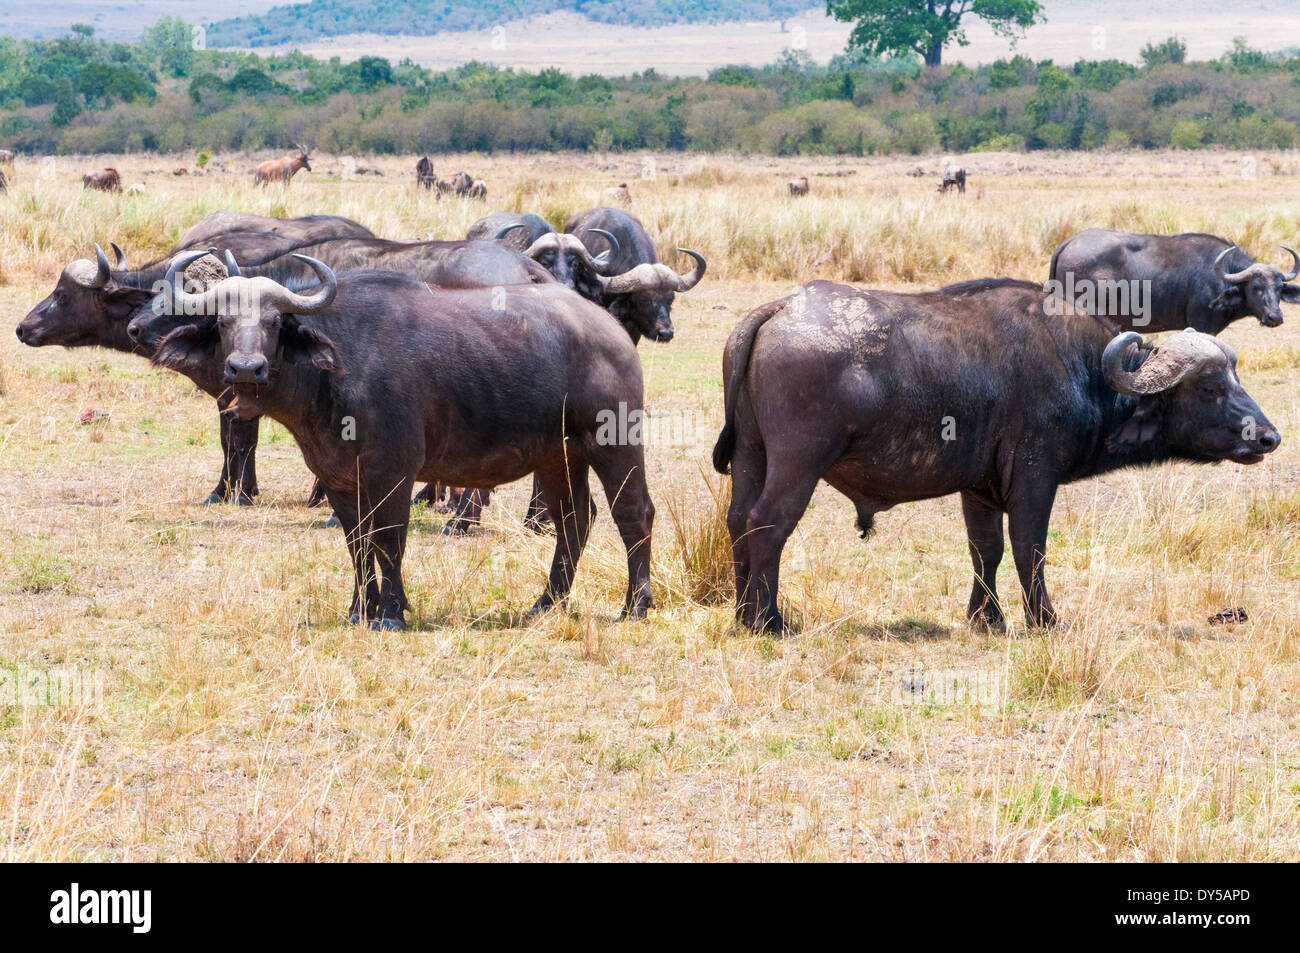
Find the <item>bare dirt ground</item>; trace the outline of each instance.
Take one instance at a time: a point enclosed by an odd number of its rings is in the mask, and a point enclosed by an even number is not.
[[[650,68],[669,75],[700,75],[727,64],[765,65],[774,61],[788,48],[805,49],[815,61],[824,63],[844,50],[851,27],[816,10],[783,23],[684,24],[657,28],[627,28],[591,22],[573,13],[557,13],[522,21],[486,25],[481,30],[416,37],[349,35],[296,44],[292,47],[321,57],[340,56],[346,61],[365,55],[382,55],[394,60],[406,58],[432,68],[447,68],[473,60],[530,71],[548,67],[607,75],[622,75]],[[1176,35],[1187,41],[1189,59],[1213,59],[1231,47],[1233,38],[1241,35],[1256,49],[1273,50],[1300,47],[1300,17],[1280,15],[1277,5],[1256,0],[1221,4],[1210,0],[1160,0],[1139,4],[1108,0],[1047,0],[1046,22],[1031,29],[1016,47],[981,22],[972,20],[966,31],[971,45],[946,50],[945,61],[980,64],[1020,52],[1035,59],[1050,58],[1060,63],[1109,58],[1137,61],[1142,46]]]
[[[727,491],[706,460],[720,417],[719,359],[725,336],[745,312],[813,276],[912,290],[982,275],[1043,277],[1054,245],[1085,226],[1224,233],[1270,261],[1297,238],[1299,153],[1208,153],[962,156],[972,173],[965,198],[936,194],[941,156],[857,161],[636,155],[435,156],[439,174],[462,167],[489,182],[490,202],[439,201],[411,187],[414,157],[369,159],[385,176],[353,178],[343,157],[319,155],[286,193],[250,188],[251,156],[217,156],[224,173],[178,178],[158,173],[193,157],[85,157],[19,164],[0,206],[0,674],[97,673],[103,694],[85,705],[0,705],[0,857],[7,859],[855,859],[1288,860],[1300,851],[1300,309],[1276,330],[1243,321],[1228,330],[1243,382],[1284,435],[1284,446],[1258,467],[1170,465],[1064,487],[1052,518],[1048,579],[1068,632],[1026,632],[1009,557],[1000,579],[1013,629],[1001,637],[970,631],[962,620],[971,571],[956,499],[910,504],[880,515],[874,539],[859,540],[850,503],[821,489],[785,554],[783,590],[801,633],[782,641],[732,627],[715,496]],[[604,505],[568,611],[525,625],[518,616],[539,590],[552,541],[521,530],[525,487],[505,487],[480,529],[460,540],[440,537],[441,515],[417,512],[406,565],[414,609],[407,633],[378,633],[344,624],[350,572],[341,534],[303,505],[311,477],[284,429],[264,424],[256,506],[199,507],[219,467],[213,404],[181,379],[123,353],[22,347],[11,331],[69,261],[115,239],[138,261],[161,254],[184,226],[223,206],[274,214],[345,213],[392,237],[463,235],[468,223],[493,208],[532,210],[558,222],[622,180],[667,261],[678,244],[708,255],[709,276],[675,305],[676,340],[642,349],[650,411],[682,424],[675,437],[649,447],[650,487],[658,508],[653,578],[659,607],[647,624],[617,623],[624,559]],[[138,197],[81,193],[79,171],[110,162],[148,190]],[[1247,608],[1249,622],[1221,627],[1206,620],[1229,605]],[[808,173],[812,195],[788,199],[783,179]]]

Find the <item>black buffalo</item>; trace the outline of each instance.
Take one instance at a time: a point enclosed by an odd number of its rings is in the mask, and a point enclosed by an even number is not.
[[[33,307],[15,329],[20,342],[35,347],[59,345],[67,347],[98,346],[149,357],[153,347],[131,339],[128,329],[131,319],[152,302],[168,268],[167,259],[130,271],[121,250],[114,243],[119,269],[111,268],[101,248],[95,245],[96,261],[80,259],[66,266],[51,294]],[[255,458],[258,430],[257,421],[238,420],[223,412],[230,398],[218,381],[206,391],[218,398],[219,430],[224,461],[218,482],[204,502],[213,503],[231,500],[247,505],[258,493]]]
[[[511,247],[496,242],[451,241],[397,242],[374,238],[341,238],[294,245],[291,254],[278,253],[262,258],[247,259],[235,252],[241,269],[247,276],[264,276],[283,284],[302,284],[314,281],[314,276],[305,261],[306,257],[320,259],[336,272],[365,269],[395,271],[444,288],[488,287],[522,283],[544,283],[553,280],[544,268]]]
[[[624,325],[634,342],[644,336],[661,343],[671,340],[674,334],[671,309],[676,294],[692,289],[704,276],[707,264],[702,255],[688,249],[677,249],[695,260],[695,265],[688,273],[679,275],[665,265],[659,263],[654,243],[638,219],[626,211],[603,207],[576,214],[564,226],[564,232],[576,235],[594,256],[609,251],[606,273],[612,277],[600,277],[601,293],[599,303]]]
[[[224,210],[209,214],[184,232],[168,256],[199,247],[230,247],[228,237],[224,242],[216,239],[238,232],[274,233],[294,243],[324,240],[330,238],[374,238],[373,232],[353,220],[340,216],[319,214],[289,218],[276,218]]]
[[[466,236],[468,240],[483,241],[499,239],[513,246],[522,252],[538,239],[547,234],[554,233],[554,228],[544,219],[537,215],[530,213],[495,212],[477,220],[469,228]]]
[[[167,333],[154,356],[155,363],[183,372],[198,383],[218,374],[235,394],[234,411],[245,416],[269,414],[292,432],[342,522],[355,570],[351,619],[386,628],[402,628],[408,603],[401,576],[412,484],[417,480],[467,486],[492,486],[536,472],[559,532],[547,586],[530,611],[538,612],[565,601],[590,528],[588,470],[596,470],[627,551],[629,578],[623,614],[641,618],[652,605],[649,568],[653,507],[647,490],[642,446],[601,440],[603,418],[614,407],[641,408],[642,380],[636,349],[600,309],[556,283],[446,292],[392,272],[362,271],[336,276],[321,262],[311,262],[323,286],[307,298],[262,277],[231,277],[198,296],[177,290],[158,319],[191,321]]]
[[[1290,273],[1255,260],[1223,238],[1206,234],[1152,235],[1088,229],[1064,241],[1052,255],[1049,276],[1052,290],[1082,310],[1111,317],[1124,326],[1147,332],[1190,328],[1217,336],[1230,322],[1246,317],[1257,317],[1263,326],[1274,327],[1284,321],[1279,302],[1300,303],[1300,287],[1288,283],[1300,274],[1300,255],[1283,245],[1294,261]],[[1092,304],[1082,298],[1091,294]]]
[[[714,451],[714,466],[732,474],[732,496],[727,518],[736,567],[738,620],[754,628],[785,629],[777,600],[780,553],[821,479],[853,501],[864,537],[872,529],[874,514],[900,503],[960,493],[976,575],[967,613],[975,624],[1004,627],[994,576],[1003,553],[1003,513],[1008,514],[1012,547],[1030,625],[1050,626],[1058,619],[1047,594],[1043,571],[1050,514],[1057,486],[1124,467],[1170,460],[1259,462],[1282,439],[1239,383],[1234,350],[1210,336],[1189,330],[1149,349],[1133,331],[1117,336],[1108,321],[1083,314],[1044,318],[1045,291],[1036,284],[1002,279],[969,282],[922,294],[877,293],[819,280],[750,313],[731,334],[724,354],[725,424]]]

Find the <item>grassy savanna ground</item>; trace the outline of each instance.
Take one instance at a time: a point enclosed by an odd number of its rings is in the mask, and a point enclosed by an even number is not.
[[[649,448],[651,491],[658,507],[653,575],[659,607],[647,623],[615,623],[626,570],[604,503],[569,609],[525,626],[517,617],[539,591],[553,541],[521,532],[524,487],[507,487],[469,538],[442,539],[440,515],[418,514],[405,567],[415,609],[403,634],[344,626],[350,572],[341,534],[302,506],[311,479],[284,430],[264,424],[257,506],[200,508],[219,466],[213,403],[178,377],[109,351],[22,348],[11,330],[69,260],[115,239],[139,261],[161,254],[184,227],[218,207],[281,214],[340,211],[391,237],[458,236],[485,207],[414,193],[410,160],[373,160],[389,174],[346,181],[339,158],[320,156],[286,194],[253,192],[234,157],[231,174],[178,178],[143,173],[180,164],[178,156],[21,162],[0,208],[0,660],[10,669],[99,671],[104,693],[98,707],[0,707],[0,857],[8,859],[1290,859],[1300,847],[1300,410],[1300,312],[1275,331],[1244,322],[1228,331],[1245,384],[1286,437],[1282,448],[1256,468],[1170,466],[1064,487],[1051,523],[1049,586],[1071,629],[1046,636],[1024,630],[1009,553],[1000,579],[1013,627],[1005,637],[974,633],[962,624],[971,573],[956,499],[911,504],[880,515],[873,540],[859,541],[848,501],[821,490],[787,550],[783,593],[802,632],[786,641],[751,635],[732,627],[715,494],[726,492],[705,463],[720,417],[719,352],[741,314],[818,275],[891,288],[922,288],[985,274],[1042,278],[1056,242],[1089,224],[1146,231],[1203,230],[1231,236],[1261,256],[1297,239],[1299,155],[1206,155],[968,156],[972,187],[964,199],[935,195],[937,159],[862,161],[593,156],[437,157],[440,175],[462,166],[490,183],[487,207],[535,210],[557,222],[624,179],[664,253],[679,243],[709,256],[710,276],[675,306],[676,341],[642,348],[650,410],[686,423],[685,439]],[[109,161],[149,191],[136,197],[81,194],[79,171]],[[1248,623],[1212,628],[1206,618],[1230,605],[1248,609]],[[783,178],[811,172],[813,196],[788,200]],[[945,674],[979,691],[936,692]],[[88,407],[111,415],[81,426]]]

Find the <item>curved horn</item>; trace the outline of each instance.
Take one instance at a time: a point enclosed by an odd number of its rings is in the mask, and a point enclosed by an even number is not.
[[[612,254],[617,254],[620,250],[620,244],[615,236],[610,232],[606,230],[598,228],[590,228],[586,230],[601,235],[606,238],[611,247]]]
[[[1291,255],[1293,262],[1293,269],[1283,277],[1283,281],[1287,282],[1291,281],[1300,275],[1300,257],[1295,250],[1282,244],[1281,248]]]
[[[164,283],[171,286],[172,305],[174,313],[195,314],[208,314],[210,309],[216,302],[216,286],[209,288],[201,295],[188,293],[176,280],[191,263],[210,254],[215,255],[216,248],[185,252],[173,259],[164,275]]]
[[[242,273],[231,250],[228,248],[225,252],[225,261],[228,277],[242,277]]]
[[[91,288],[101,288],[105,287],[111,276],[111,270],[104,252],[98,244],[93,245],[96,253],[97,271],[92,283],[85,286]]]
[[[1131,396],[1143,396],[1145,391],[1137,389],[1133,374],[1125,370],[1123,366],[1124,359],[1131,347],[1140,343],[1142,339],[1140,334],[1130,331],[1113,338],[1107,345],[1103,352],[1101,364],[1104,377],[1117,392]]]
[[[126,255],[117,243],[110,241],[110,247],[114,252],[117,266],[121,270],[129,270],[129,264]]]
[[[501,240],[505,235],[513,230],[525,227],[525,223],[519,222],[505,227],[498,231],[494,236],[494,240]]]
[[[337,278],[332,270],[322,262],[311,257],[295,253],[292,256],[305,262],[313,269],[323,286],[319,292],[310,296],[301,295],[286,289],[281,289],[279,300],[283,306],[282,311],[304,315],[314,314],[322,311],[330,305],[336,296],[338,288]]]
[[[1130,373],[1123,369],[1123,360],[1129,348],[1140,340],[1140,336],[1133,332],[1127,332],[1115,338],[1107,345],[1102,357],[1103,372],[1108,382],[1119,392],[1133,396],[1145,396],[1159,393],[1175,387],[1188,376],[1197,372],[1207,361],[1222,360],[1231,361],[1233,356],[1227,346],[1208,335],[1186,328],[1183,333],[1177,334],[1159,344],[1137,371]]]
[[[1239,272],[1229,273],[1225,273],[1222,262],[1224,258],[1232,252],[1238,250],[1238,246],[1234,245],[1222,251],[1216,258],[1214,262],[1214,272],[1219,279],[1227,283],[1235,283],[1243,281],[1247,277],[1248,269]]]
[[[704,275],[707,267],[707,262],[703,256],[692,250],[678,247],[678,251],[693,258],[697,265],[688,273],[676,277],[676,290],[680,292],[688,291],[697,285]]]

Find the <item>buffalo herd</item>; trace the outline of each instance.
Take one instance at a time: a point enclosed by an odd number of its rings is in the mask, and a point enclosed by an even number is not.
[[[495,486],[532,476],[528,526],[552,523],[556,539],[549,573],[530,615],[564,603],[596,513],[589,480],[594,471],[627,554],[624,618],[642,618],[653,605],[650,576],[653,517],[642,439],[611,439],[602,422],[645,407],[639,341],[672,342],[674,297],[699,285],[708,264],[700,252],[678,248],[685,271],[661,261],[643,222],[623,208],[599,207],[573,215],[558,229],[538,215],[498,211],[476,222],[460,240],[390,242],[349,219],[324,214],[283,220],[219,211],[188,229],[165,258],[133,268],[118,245],[66,265],[53,289],[16,327],[26,345],[99,346],[136,354],[186,377],[217,401],[224,462],[207,503],[253,503],[259,418],[266,415],[288,428],[316,479],[312,502],[327,501],[343,530],[355,572],[349,619],[381,628],[402,629],[409,602],[401,577],[411,500],[452,501],[457,508],[444,533],[472,526]],[[1090,229],[1065,241],[1052,257],[1047,283],[987,278],[916,293],[887,292],[818,280],[751,311],[732,331],[722,358],[724,422],[712,454],[716,470],[732,475],[727,522],[734,564],[737,620],[756,630],[789,631],[777,601],[781,551],[822,481],[852,501],[863,538],[870,534],[876,514],[900,503],[959,493],[975,575],[966,614],[973,626],[1006,627],[994,577],[1004,551],[1004,514],[1029,625],[1058,625],[1044,574],[1050,513],[1058,486],[1115,470],[1172,460],[1253,464],[1278,447],[1281,435],[1241,385],[1234,351],[1215,336],[1230,322],[1249,316],[1270,327],[1282,321],[1280,302],[1300,303],[1300,255],[1285,272],[1212,235],[1136,235]],[[288,180],[307,153],[259,169],[259,181]],[[442,189],[426,158],[417,181]],[[1138,331],[1179,331],[1155,344]]]

